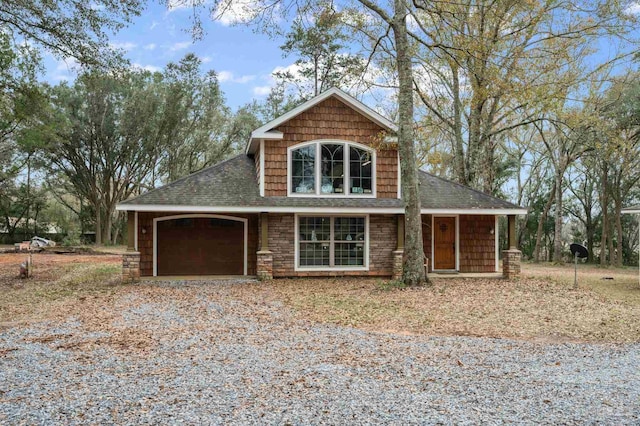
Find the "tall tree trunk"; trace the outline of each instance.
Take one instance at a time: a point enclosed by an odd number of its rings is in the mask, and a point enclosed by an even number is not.
[[[102,245],[102,226],[101,209],[99,205],[100,204],[96,204],[95,209],[95,244],[99,246],[100,245]]]
[[[405,240],[403,274],[403,282],[408,285],[419,285],[428,282],[425,272],[424,263],[421,211],[417,165],[414,143],[414,125],[413,83],[412,68],[406,23],[407,10],[405,0],[394,0],[394,6],[395,12],[393,22],[394,37],[396,48],[398,78],[399,82],[398,103],[399,118],[398,141],[400,158],[402,194],[405,205]]]
[[[621,220],[621,212],[622,206],[618,199],[616,199],[615,206],[615,213],[614,218],[615,222],[617,239],[616,258],[616,266],[622,267],[623,263],[623,232]]]
[[[609,227],[608,204],[609,200],[608,199],[608,168],[606,162],[605,163],[603,169],[601,193],[602,219],[602,229],[600,249],[600,265],[604,267],[607,263],[606,249],[609,237],[608,232]]]
[[[550,209],[553,204],[555,197],[555,182],[548,199],[543,210],[542,214],[539,219],[537,228],[536,233],[536,241],[534,249],[533,258],[534,262],[537,263],[540,261],[540,253],[542,242],[544,224],[548,216]]]
[[[556,171],[555,176],[555,204],[556,206],[554,218],[554,254],[553,259],[554,263],[563,263],[562,252],[563,247],[562,234],[563,219],[562,204],[562,185],[564,166],[564,159],[560,158],[560,165]]]

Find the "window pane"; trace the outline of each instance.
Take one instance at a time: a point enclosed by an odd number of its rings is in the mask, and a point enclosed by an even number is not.
[[[299,237],[300,241],[330,241],[330,217],[299,217]]]
[[[334,218],[334,235],[335,241],[365,241],[365,218],[361,217],[354,217],[350,218],[346,217]]]
[[[321,144],[321,194],[344,193],[344,146],[335,144]]]
[[[300,266],[329,266],[329,257],[330,251],[328,242],[322,243],[306,243],[302,242],[300,246],[299,258]]]
[[[315,193],[315,165],[316,145],[310,145],[294,150],[292,153],[291,175],[292,179],[291,185],[293,193]]]
[[[337,266],[364,266],[364,242],[359,243],[335,243],[334,252],[335,260],[334,264]]]
[[[372,184],[372,156],[370,152],[365,150],[359,149],[354,147],[350,147],[350,194],[371,194],[373,189]]]

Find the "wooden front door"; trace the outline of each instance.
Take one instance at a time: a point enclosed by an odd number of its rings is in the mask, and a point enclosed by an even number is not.
[[[434,227],[433,231],[434,243],[434,262],[433,269],[438,270],[454,270],[456,267],[456,217],[434,217]]]

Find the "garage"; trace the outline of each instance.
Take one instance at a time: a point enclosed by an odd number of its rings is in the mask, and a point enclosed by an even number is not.
[[[246,219],[212,215],[204,217],[193,216],[189,215],[159,218],[155,220],[155,237],[156,258],[154,264],[157,276],[190,275],[246,275]]]

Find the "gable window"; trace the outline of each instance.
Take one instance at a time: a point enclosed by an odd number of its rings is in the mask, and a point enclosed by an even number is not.
[[[375,196],[375,151],[359,144],[337,141],[315,141],[289,148],[289,164],[288,171],[289,195],[316,196],[335,196],[342,195],[369,197]]]
[[[344,270],[355,269],[366,269],[368,265],[368,239],[367,218],[363,216],[348,217],[328,216],[297,216],[296,268],[300,270],[307,269],[340,269]]]

